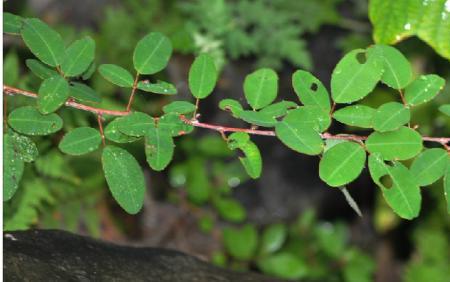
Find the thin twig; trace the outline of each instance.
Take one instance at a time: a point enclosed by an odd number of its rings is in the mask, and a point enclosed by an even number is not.
[[[103,147],[104,146],[106,146],[106,143],[104,133],[102,120],[102,116],[101,114],[97,114],[97,120],[101,136],[102,140]]]
[[[137,87],[139,77],[139,73],[137,73],[135,79],[133,83],[133,85],[130,96],[127,106],[127,112],[129,112],[131,108],[132,102],[133,104],[134,97]]]

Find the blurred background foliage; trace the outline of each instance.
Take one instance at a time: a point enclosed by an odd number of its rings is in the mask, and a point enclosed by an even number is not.
[[[450,226],[438,183],[426,190],[421,217],[411,222],[400,221],[385,204],[367,176],[348,187],[363,211],[363,219],[356,216],[340,194],[318,182],[316,159],[294,156],[282,147],[264,139],[257,139],[265,162],[262,183],[250,181],[234,156],[220,136],[198,130],[195,135],[181,138],[177,145],[174,161],[165,172],[157,174],[144,165],[149,185],[143,211],[136,216],[127,215],[112,201],[101,173],[98,152],[82,157],[63,156],[56,147],[64,132],[51,137],[36,137],[41,159],[27,166],[18,194],[9,202],[4,203],[4,229],[57,228],[114,241],[131,242],[144,246],[160,246],[174,248],[199,256],[221,266],[241,270],[251,270],[289,279],[312,281],[446,281],[449,276],[450,255],[449,248]],[[195,54],[209,52],[223,71],[215,96],[222,98],[241,98],[243,76],[252,70],[262,66],[275,68],[280,74],[282,98],[292,95],[290,88],[290,74],[297,68],[310,70],[328,85],[332,69],[344,52],[372,44],[372,28],[368,18],[368,3],[364,0],[206,0],[51,1],[5,1],[5,11],[29,17],[40,17],[61,33],[67,44],[83,35],[91,35],[97,42],[96,63],[113,63],[132,69],[132,52],[137,40],[150,31],[160,31],[171,37],[175,53],[166,72],[149,80],[164,79],[177,85],[180,99],[189,99],[186,81],[188,68]],[[32,56],[17,38],[4,36],[4,84],[36,91],[39,80],[27,70],[24,61]],[[415,73],[434,72],[450,80],[450,63],[417,38],[410,38],[396,45],[412,62]],[[437,112],[437,106],[450,101],[450,89],[448,85],[437,99],[414,110],[412,123],[420,126],[422,133],[437,136],[449,136],[450,122]],[[95,73],[89,82],[103,97],[102,108],[122,109],[129,95],[110,84]],[[171,98],[138,95],[135,109],[158,116]],[[63,108],[60,113],[64,121],[64,130],[96,123],[88,113]],[[229,125],[235,122],[217,109],[217,100],[213,98],[201,105],[202,120]],[[364,100],[365,104],[375,107],[391,99],[392,93],[386,88],[380,87]],[[7,110],[35,102],[23,97],[6,97]],[[126,144],[140,163],[146,163],[141,144]],[[331,130],[337,132],[357,130],[337,125]]]

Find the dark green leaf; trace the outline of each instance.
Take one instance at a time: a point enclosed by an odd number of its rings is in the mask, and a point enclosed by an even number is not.
[[[264,229],[261,239],[260,254],[264,255],[273,253],[279,250],[283,245],[287,237],[287,229],[286,225],[279,223],[281,224],[273,224]]]
[[[168,104],[163,107],[163,108],[164,113],[168,113],[187,114],[192,113],[194,112],[196,108],[195,105],[189,102],[185,101],[175,101]]]
[[[139,139],[139,137],[129,136],[123,133],[119,130],[119,127],[122,121],[123,117],[121,118],[117,118],[110,122],[106,127],[104,131],[105,136],[107,139],[117,143],[128,143],[133,142]]]
[[[3,12],[3,31],[4,33],[15,34],[19,34],[23,24],[23,18],[19,16],[7,12]]]
[[[270,105],[260,110],[260,112],[264,114],[269,115],[275,118],[281,117],[285,115],[292,109],[298,108],[298,106],[296,103],[289,101],[283,101],[285,100],[278,102]]]
[[[19,155],[21,160],[25,162],[32,162],[36,159],[39,154],[38,150],[34,142],[29,138],[11,131],[13,133],[10,133],[13,142],[15,153],[16,151]]]
[[[70,86],[69,87],[69,95],[75,99],[81,102],[87,102],[100,103],[102,99],[101,98],[92,88],[82,83],[72,82]]]
[[[111,64],[102,64],[98,69],[100,73],[105,79],[114,84],[121,87],[132,88],[134,83],[134,81],[132,75],[125,69],[119,66]]]
[[[446,150],[438,148],[431,149],[426,149],[420,154],[416,158],[411,165],[410,170],[415,179],[415,182],[420,186],[425,186],[429,185],[433,183],[443,176],[445,172],[450,159],[448,152]]]
[[[134,51],[133,57],[133,61],[135,69],[137,70],[139,74],[153,74],[158,72],[165,68],[169,60],[172,53],[172,46],[170,40],[164,35],[160,33],[156,32],[151,32],[143,38],[138,42]]]
[[[86,154],[95,150],[101,145],[102,139],[99,131],[93,128],[89,127],[81,127],[73,130],[67,133],[63,138],[59,144],[59,149],[63,152],[70,155],[81,155]]]
[[[66,102],[69,97],[69,86],[67,81],[63,77],[59,76],[55,76],[46,79],[43,81],[39,89],[39,93],[37,103],[39,111],[44,114],[52,113],[58,109]]]
[[[24,107],[18,108],[9,114],[8,118],[8,122],[11,127],[18,132],[28,135],[48,135],[55,132],[59,131],[62,127],[63,121],[58,115],[53,113],[46,115],[41,114],[35,107],[28,106]]]
[[[216,68],[213,58],[209,55],[204,53],[197,57],[193,63],[190,69],[189,74],[189,88],[193,96],[199,99],[205,98],[211,94],[216,84],[218,74]]]
[[[141,137],[147,134],[151,130],[155,129],[155,123],[154,119],[150,116],[144,113],[140,112],[134,112],[129,115],[121,118],[120,117],[120,122],[118,125],[118,129],[123,133],[130,136]]]
[[[373,127],[376,131],[383,132],[391,131],[395,130],[399,128],[410,121],[410,112],[409,108],[406,108],[403,104],[396,102],[390,102],[382,105],[377,109],[373,117]]]
[[[190,125],[187,124],[181,120],[178,114],[174,113],[170,113],[163,115],[158,121],[157,127],[161,129],[169,131],[172,136],[176,136],[183,135],[192,131],[194,127]]]
[[[34,59],[27,59],[25,63],[28,68],[37,76],[42,79],[46,79],[51,77],[58,76],[58,72],[50,68],[39,61]]]
[[[444,87],[445,83],[444,79],[437,75],[432,74],[430,75],[423,75],[416,79],[411,84],[406,87],[405,92],[405,99],[408,105],[415,106],[429,101],[435,97]]]
[[[157,94],[169,95],[173,95],[177,94],[177,90],[175,86],[173,84],[163,81],[158,80],[156,83],[150,83],[146,81],[142,81],[138,82],[137,88],[143,91],[149,92]]]
[[[265,114],[264,112],[258,111],[242,111],[239,116],[239,118],[251,124],[264,127],[274,127],[278,122],[273,116],[269,114]]]
[[[244,83],[244,93],[248,103],[254,110],[260,109],[272,103],[275,99],[277,95],[278,89],[278,76],[272,69],[264,68],[256,71],[246,76]]]
[[[329,112],[325,112],[320,108],[316,106],[302,106],[298,108],[289,112],[286,116],[283,121],[291,124],[298,128],[304,127],[311,128],[319,132],[323,132],[330,126],[331,122],[331,118]]]
[[[302,70],[297,70],[292,77],[292,84],[295,91],[301,102],[306,106],[316,106],[322,109],[323,111],[328,112],[331,110],[330,100],[329,95],[327,90],[319,79],[318,79],[310,73]]]
[[[80,75],[88,69],[94,59],[95,53],[95,42],[92,38],[88,37],[83,38],[74,42],[67,48],[65,56],[61,64],[61,69],[66,77],[72,77]]]
[[[13,197],[17,190],[23,173],[24,167],[24,163],[21,158],[19,152],[16,151],[14,147],[14,141],[11,135],[5,133],[3,136],[3,197],[3,201],[8,201]]]
[[[373,117],[375,113],[375,109],[364,105],[353,105],[342,108],[338,110],[333,113],[333,117],[338,121],[346,125],[355,126],[363,128],[373,128]]]
[[[164,170],[173,158],[174,148],[175,146],[173,142],[173,139],[169,132],[158,128],[154,128],[148,130],[146,134],[145,141],[145,152],[147,161],[152,169],[159,171]]]
[[[258,243],[258,234],[256,228],[253,226],[248,224],[243,227],[239,229],[230,227],[224,228],[223,233],[223,237],[225,249],[229,252],[230,255],[237,259],[242,260],[248,260],[252,258],[256,250]]]

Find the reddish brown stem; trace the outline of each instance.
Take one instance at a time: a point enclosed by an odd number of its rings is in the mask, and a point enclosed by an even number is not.
[[[97,114],[97,120],[101,136],[102,140],[103,147],[104,146],[106,146],[105,138],[104,133],[103,127],[103,123],[101,114]]]
[[[139,77],[139,73],[137,73],[134,81],[133,84],[132,90],[130,96],[127,107],[127,112],[129,112],[131,108],[131,106],[133,102],[135,94],[137,87]]]

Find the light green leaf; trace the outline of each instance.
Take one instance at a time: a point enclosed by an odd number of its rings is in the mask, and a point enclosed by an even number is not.
[[[59,34],[48,26],[47,24],[38,19],[33,18],[23,20],[23,26],[21,33],[23,40],[32,53],[43,62],[51,66],[55,67],[60,65],[65,53],[63,40]]]
[[[366,154],[361,145],[353,142],[342,142],[332,147],[324,153],[319,166],[319,177],[330,186],[335,187],[339,187],[348,184],[357,178],[361,173],[364,167],[366,158]]]
[[[373,90],[383,74],[383,66],[378,57],[372,56],[362,49],[356,49],[344,56],[339,62],[333,71],[331,81],[331,87],[332,97],[336,103],[349,103],[357,101],[365,97]]]
[[[139,41],[137,44],[133,54],[133,61],[135,69],[137,70],[139,74],[153,74],[158,72],[165,68],[171,56],[172,52],[172,46],[170,40],[166,36],[161,33],[157,32],[151,32]]]
[[[373,128],[373,117],[375,113],[375,109],[364,105],[353,105],[342,108],[338,110],[333,113],[333,118],[342,123],[347,125],[360,127],[363,128]]]
[[[269,115],[275,118],[281,117],[285,115],[291,110],[299,107],[298,106],[295,102],[287,101],[284,100],[270,105],[260,110],[260,112],[264,114]]]
[[[421,135],[411,128],[406,127],[402,127],[397,130],[383,133],[377,132],[370,134],[366,142],[367,150],[371,153],[379,153],[386,160],[406,160],[412,158],[418,154],[419,154],[423,147]]]
[[[273,116],[269,114],[265,114],[264,112],[258,111],[244,111],[240,112],[239,118],[251,124],[264,127],[274,127],[278,122]]]
[[[9,114],[8,118],[8,122],[11,127],[18,132],[28,135],[48,135],[55,132],[59,131],[62,127],[63,121],[58,115],[53,113],[46,115],[41,114],[35,107],[27,106],[18,108]]]
[[[369,170],[372,178],[377,185],[382,189],[383,195],[390,207],[401,217],[407,219],[412,219],[418,216],[421,204],[421,197],[420,188],[414,180],[414,177],[408,169],[402,164],[398,162],[394,162],[393,166],[389,166],[385,164],[381,155],[377,154],[373,154],[369,156]]]
[[[55,76],[44,80],[39,88],[37,104],[39,111],[44,114],[52,113],[58,109],[66,102],[69,97],[69,86],[67,81],[63,77],[59,76]]]
[[[123,133],[130,136],[140,137],[144,136],[151,130],[155,129],[155,123],[154,119],[150,116],[144,113],[140,112],[134,112],[129,115],[121,118],[118,124],[118,129]]]
[[[169,132],[158,128],[154,128],[147,131],[145,139],[145,152],[147,161],[152,169],[159,171],[164,170],[173,158],[174,149],[175,145],[174,144],[173,139]]]
[[[431,100],[444,88],[445,84],[445,80],[441,77],[437,75],[432,74],[428,75],[423,75],[416,79],[411,84],[406,87],[405,92],[405,99],[408,105],[415,106],[427,102]]]
[[[289,112],[284,119],[284,121],[294,125],[299,128],[304,127],[311,128],[319,132],[323,132],[330,126],[331,122],[331,118],[328,112],[323,111],[320,107],[314,106],[302,106],[298,108]]]
[[[194,156],[187,161],[187,169],[186,190],[189,201],[199,205],[207,202],[211,194],[212,189],[208,175],[205,171],[206,166],[205,159]]]
[[[131,136],[129,136],[123,133],[119,130],[119,127],[123,119],[123,117],[119,118],[117,118],[110,122],[106,127],[104,131],[105,136],[107,139],[117,143],[128,143],[133,142],[139,139],[139,137]]]
[[[271,256],[259,259],[257,263],[259,268],[261,268],[264,273],[286,279],[294,279],[296,280],[306,276],[308,272],[308,268],[305,264],[300,258],[293,254],[287,252],[283,252]]]
[[[450,117],[450,104],[445,104],[447,105],[442,105],[439,107],[439,111],[440,111],[449,117]]]
[[[444,194],[447,204],[447,211],[450,215],[450,164],[448,164],[444,178]]]
[[[382,82],[395,89],[401,89],[408,85],[412,78],[412,71],[411,66],[409,62],[402,53],[393,47],[385,45],[374,45],[368,49],[369,56],[377,57],[383,64],[384,72],[381,78]]]
[[[174,113],[168,113],[164,115],[159,118],[158,122],[157,127],[163,130],[169,131],[171,135],[175,137],[176,136],[183,135],[191,132],[195,128],[192,126],[187,124],[181,120],[178,114]]]
[[[3,197],[3,201],[8,201],[13,197],[17,190],[23,173],[24,167],[24,163],[21,158],[19,152],[15,150],[14,141],[11,135],[5,133],[3,136]]]
[[[163,81],[158,80],[156,83],[150,83],[146,81],[142,81],[138,82],[137,88],[143,91],[158,94],[169,95],[173,95],[177,94],[177,90],[175,86],[173,84]]]
[[[248,103],[254,110],[260,109],[272,103],[275,99],[277,95],[278,89],[278,77],[276,73],[271,69],[266,68],[262,68],[246,76],[244,83],[244,93]]]
[[[38,157],[39,153],[37,148],[34,142],[29,138],[11,131],[12,132],[8,134],[11,136],[14,147],[15,152],[19,154],[20,159],[25,162],[33,162]]]
[[[430,185],[436,181],[443,176],[445,172],[450,159],[448,152],[446,150],[438,148],[434,148],[432,149],[426,149],[420,154],[416,158],[411,165],[410,169],[411,173],[414,177],[416,183],[420,186],[425,186]]]
[[[217,79],[218,75],[216,67],[213,59],[209,54],[204,53],[197,57],[193,63],[189,71],[189,88],[193,96],[199,99],[205,98],[211,94],[216,84]]]
[[[85,84],[82,83],[72,82],[70,86],[69,87],[69,95],[75,99],[82,102],[87,102],[100,103],[102,99],[101,98],[93,89]]]
[[[229,148],[233,150],[237,148],[241,150],[245,157],[238,157],[244,167],[246,171],[251,178],[256,179],[260,177],[262,169],[262,160],[260,152],[258,148],[250,139],[247,133],[235,132],[228,137],[228,144]]]
[[[164,114],[165,113],[170,113],[185,114],[189,114],[194,112],[196,108],[195,105],[189,102],[185,101],[175,101],[168,104],[163,107]]]
[[[4,33],[15,34],[19,34],[23,24],[23,18],[17,15],[12,14],[7,12],[3,12],[3,31]]]
[[[255,253],[258,243],[258,234],[256,228],[252,225],[248,224],[243,227],[239,229],[235,228],[227,227],[223,229],[223,240],[224,246],[228,253],[233,257],[239,260],[248,260],[252,258]]]
[[[406,108],[403,104],[396,102],[390,102],[382,105],[377,109],[373,117],[373,127],[376,131],[383,132],[391,131],[395,130],[399,128],[410,121],[410,112],[409,108]]]
[[[215,199],[214,199],[213,203],[219,215],[225,220],[236,223],[242,222],[246,217],[246,211],[242,204],[235,200],[231,198],[225,198],[219,197]]]
[[[292,77],[292,84],[295,92],[299,98],[300,101],[306,106],[316,106],[322,109],[323,111],[328,112],[331,110],[330,98],[327,90],[319,79],[318,79],[310,73],[302,70],[297,70]]]
[[[89,68],[94,59],[95,55],[95,41],[88,36],[72,43],[67,49],[63,60],[61,64],[61,69],[66,77],[72,77],[80,75]]]
[[[130,214],[136,214],[143,207],[145,188],[145,180],[140,166],[133,156],[125,150],[115,146],[110,145],[105,147],[102,154],[102,162],[104,174],[110,190],[114,198],[125,211]]]
[[[34,59],[27,59],[25,63],[28,68],[37,76],[42,79],[46,79],[51,77],[58,76],[58,72],[50,68],[39,61]]]
[[[283,245],[286,239],[288,234],[286,225],[280,223],[278,224],[273,224],[265,228],[262,234],[260,247],[259,252],[260,254],[265,255],[273,253],[279,250]]]
[[[243,111],[243,108],[239,101],[232,99],[224,99],[219,102],[219,107],[221,110],[230,111],[233,115],[234,117],[238,118]]]
[[[118,86],[128,88],[132,88],[134,83],[134,81],[132,75],[125,69],[119,66],[111,64],[101,64],[98,69],[100,73],[105,79],[114,84]]]
[[[86,154],[95,150],[101,145],[102,139],[99,131],[93,128],[89,127],[81,127],[73,130],[69,132],[65,135],[61,141],[58,146],[62,152],[67,154],[76,156]]]

